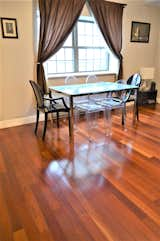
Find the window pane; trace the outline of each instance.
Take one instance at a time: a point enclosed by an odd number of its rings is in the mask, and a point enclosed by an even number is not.
[[[92,71],[93,70],[93,66],[94,66],[92,59],[91,61],[87,61],[87,71]]]
[[[66,61],[66,72],[73,72],[74,71],[73,66],[73,62],[72,61],[68,61],[67,63]]]
[[[64,49],[62,47],[57,53],[57,60],[64,60]]]
[[[86,61],[79,61],[79,71],[83,72],[86,71]]]
[[[48,74],[56,73],[56,61],[48,61],[47,64],[47,68]]]
[[[101,66],[102,70],[108,69],[108,66],[106,69],[107,63],[107,59],[105,59],[101,62]]]
[[[93,46],[97,47],[101,47],[100,42],[100,38],[98,37],[94,37],[93,40]]]
[[[103,35],[100,39],[100,43],[101,47],[106,47],[106,43],[103,37]]]
[[[101,66],[99,61],[95,61],[94,64],[94,70],[96,71],[101,70]]]
[[[86,39],[85,46],[93,46],[93,40],[91,35],[87,35],[89,36],[86,36]]]
[[[79,56],[79,71],[100,71],[104,70],[103,71],[108,69],[108,51],[106,51],[106,48],[100,49],[102,48],[96,48],[98,49],[92,48],[87,48],[85,49],[80,49],[78,50]]]
[[[71,48],[66,48],[64,49],[65,53],[65,60],[69,60],[73,61],[73,49]]]
[[[93,23],[87,22],[78,22],[78,46],[92,46],[93,44]]]
[[[56,54],[52,56],[49,60],[50,62],[50,60],[54,60],[55,62],[56,58]]]
[[[88,50],[84,49],[79,49],[78,55],[79,53],[79,59],[82,60],[86,59],[86,53],[87,55],[86,51]]]
[[[99,29],[99,28],[96,23],[95,23],[93,27],[93,31],[94,35],[95,35],[99,36],[101,33]]]
[[[85,35],[81,35],[83,36],[79,36],[78,39],[78,46],[86,46],[86,39]]]
[[[81,36],[79,35],[84,35],[85,33],[85,23],[83,22],[78,22],[78,35]]]
[[[107,58],[105,57],[109,55],[108,54],[106,50],[105,49],[101,49],[100,55],[101,53],[101,59],[105,59],[104,60]]]
[[[94,49],[87,49],[87,59],[89,59],[93,60],[94,58]],[[95,57],[96,59],[96,56]]]
[[[86,23],[86,34],[89,35],[93,35],[93,25],[95,24],[91,23]]]
[[[58,61],[57,64],[57,73],[64,73],[65,71],[65,62],[63,61]]]
[[[101,51],[100,49],[94,49],[94,55],[96,59],[100,59],[100,55]]]
[[[67,46],[68,47],[72,46],[72,33],[70,33],[70,34],[66,40],[63,46]]]

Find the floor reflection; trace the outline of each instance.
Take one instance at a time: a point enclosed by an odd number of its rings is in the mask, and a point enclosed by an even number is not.
[[[48,165],[46,169],[46,173],[49,174],[60,176],[65,175],[66,177],[77,178],[75,179],[80,179],[93,175],[95,175],[101,172],[110,166],[110,161],[106,158],[104,157],[104,153],[109,147],[109,143],[104,142],[100,143],[89,142],[79,146],[74,144],[74,142],[70,142],[69,145],[69,151],[66,156],[65,158],[61,158],[56,160],[52,160]]]
[[[116,178],[116,179],[120,179],[125,169],[126,163],[128,160],[125,155],[126,151],[126,146],[120,143],[115,141],[115,136],[105,136],[103,131],[99,130],[92,133],[93,140],[89,142],[88,136],[85,131],[81,127],[81,132],[76,133],[72,139],[68,139],[68,133],[65,128],[55,129],[48,137],[45,142],[46,143],[41,143],[40,150],[42,158],[42,174],[43,174],[42,178],[48,183],[54,185],[55,181],[62,181],[64,185],[74,184],[82,187],[85,179],[85,187],[87,183],[92,186],[93,180],[99,180],[99,178],[110,174]],[[128,147],[127,152],[132,151]],[[100,181],[100,184],[103,179]]]

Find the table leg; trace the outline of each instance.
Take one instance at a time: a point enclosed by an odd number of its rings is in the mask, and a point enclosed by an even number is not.
[[[139,89],[137,89],[136,100],[136,116],[138,122],[139,120],[139,111],[138,98]]]
[[[133,119],[133,123],[134,125],[136,121],[136,117],[138,121],[138,91],[136,88],[135,92],[135,96],[134,107],[134,114]]]
[[[70,130],[69,131],[70,137],[73,137],[74,131],[74,113],[73,102],[73,98],[71,95],[69,99],[70,103]]]

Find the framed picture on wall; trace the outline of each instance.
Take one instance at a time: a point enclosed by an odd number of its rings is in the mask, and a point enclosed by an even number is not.
[[[1,20],[2,34],[3,38],[18,38],[17,24],[17,20],[14,18],[1,18]]]
[[[134,42],[148,43],[149,42],[150,28],[150,23],[136,22],[132,21],[131,32],[131,40],[129,41]]]

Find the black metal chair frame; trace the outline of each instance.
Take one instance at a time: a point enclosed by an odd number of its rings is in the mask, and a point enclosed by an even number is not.
[[[142,79],[141,78],[140,74],[136,73],[137,74],[134,74],[128,78],[127,83],[128,84],[136,85],[136,86],[140,87]],[[131,98],[128,99],[127,102],[134,102],[136,109],[136,117],[138,121],[139,119],[139,108],[138,101],[138,95],[139,89],[136,89],[138,90],[133,90],[134,94],[135,95],[135,91],[137,92],[136,94],[137,96],[135,96],[132,98],[132,91],[131,94]],[[140,79],[140,80],[138,83],[137,81],[139,77]]]
[[[52,98],[51,92],[47,93],[49,95],[46,98],[40,86],[35,82],[31,80],[29,81],[33,89],[35,95],[37,106],[36,124],[35,129],[35,134],[37,134],[37,132],[39,121],[39,115],[40,111],[44,113],[45,115],[44,126],[42,138],[44,141],[45,137],[46,131],[48,119],[48,114],[51,113],[56,113],[57,126],[59,129],[59,113],[62,112],[67,112],[68,114],[69,130],[70,128],[70,109],[66,104],[63,98],[64,97],[56,98]],[[58,109],[56,107],[57,104],[62,104],[62,107]],[[45,101],[49,101],[50,104],[49,105],[45,105]]]

